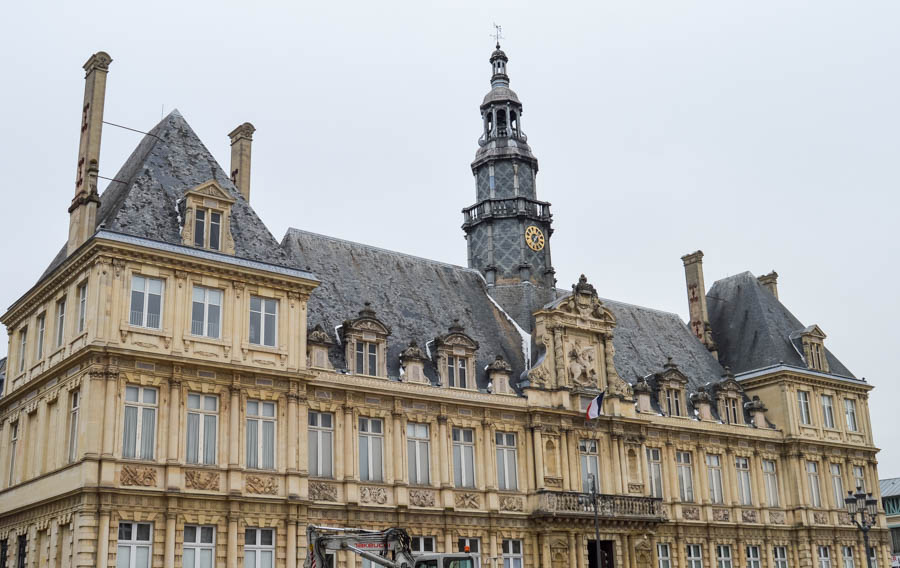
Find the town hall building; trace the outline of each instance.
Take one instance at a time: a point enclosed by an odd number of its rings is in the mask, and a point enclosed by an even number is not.
[[[705,286],[700,251],[682,256],[690,318],[605,298],[586,277],[557,284],[551,253],[553,216],[523,121],[523,103],[511,88],[507,56],[498,45],[490,56],[490,90],[480,104],[481,130],[473,163],[474,199],[462,211],[469,265],[456,266],[293,228],[277,241],[251,207],[251,149],[255,128],[247,122],[231,131],[231,164],[223,170],[178,111],[170,113],[146,135],[101,194],[98,177],[106,82],[112,58],[102,51],[88,59],[74,197],[68,204],[69,237],[45,269],[0,318],[9,333],[8,359],[0,365],[0,567],[299,567],[307,557],[306,525],[407,529],[416,552],[469,550],[484,568],[859,568],[889,565],[889,534],[882,509],[866,550],[842,503],[847,491],[860,487],[879,496],[877,464],[867,400],[873,385],[856,377],[827,347],[827,333],[813,322],[800,322],[778,298],[778,275],[742,273]],[[369,567],[368,562],[343,550],[329,559],[335,568]],[[602,414],[587,420],[587,406],[602,393]],[[594,523],[593,492],[600,522],[598,543]]]

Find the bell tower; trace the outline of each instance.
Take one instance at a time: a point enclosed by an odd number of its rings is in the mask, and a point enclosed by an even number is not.
[[[507,71],[508,58],[498,43],[490,58],[492,70],[491,89],[484,98],[480,107],[483,131],[478,141],[479,147],[471,167],[475,178],[476,202],[463,210],[464,222],[462,227],[466,234],[469,267],[479,270],[485,277],[491,296],[528,332],[533,328],[532,312],[555,298],[555,281],[550,254],[551,220],[550,203],[538,200],[536,190],[537,159],[532,153],[522,126],[522,105],[514,91],[510,89]]]

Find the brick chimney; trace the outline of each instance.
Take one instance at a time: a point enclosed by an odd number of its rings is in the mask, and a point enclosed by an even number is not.
[[[688,300],[689,304],[690,329],[717,359],[717,348],[712,338],[711,326],[709,321],[702,265],[703,251],[698,251],[681,257],[684,264]]]
[[[107,53],[100,51],[91,56],[84,65],[85,73],[85,86],[75,190],[75,195],[68,210],[70,214],[70,221],[67,254],[70,254],[93,235],[96,229],[96,216],[100,201],[97,186],[97,180],[107,74],[112,59]]]
[[[758,281],[770,292],[778,299],[777,282],[778,274],[774,270],[768,274],[758,277]]]
[[[231,168],[230,176],[233,182],[245,199],[249,202],[250,190],[251,158],[251,152],[252,136],[255,131],[255,127],[250,122],[245,122],[233,130],[229,135],[231,142]]]

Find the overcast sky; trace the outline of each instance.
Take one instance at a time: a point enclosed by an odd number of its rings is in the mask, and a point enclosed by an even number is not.
[[[825,344],[856,374],[875,386],[870,403],[882,478],[900,476],[897,361],[898,283],[898,200],[900,3],[894,2],[557,2],[415,2],[141,3],[43,5],[37,2],[14,2],[4,8],[1,154],[4,177],[0,215],[5,254],[0,267],[0,303],[7,307],[31,286],[67,238],[68,205],[74,190],[84,60],[101,48],[112,55],[105,120],[147,131],[167,112],[177,107],[226,169],[230,158],[227,133],[244,120],[255,124],[251,203],[279,241],[290,226],[458,264],[467,262],[460,209],[475,202],[470,168],[481,127],[478,105],[489,87],[492,21],[502,24],[512,86],[524,104],[523,127],[540,162],[538,197],[553,203],[555,234],[550,242],[560,287],[567,287],[585,272],[601,296],[688,315],[681,254],[703,249],[707,287],[717,279],[747,270],[757,275],[778,270],[780,298],[804,324],[819,324],[828,336]],[[105,127],[99,173],[111,178],[141,137],[131,132]]]

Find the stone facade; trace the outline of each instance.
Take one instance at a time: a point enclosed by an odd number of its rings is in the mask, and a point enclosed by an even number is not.
[[[272,529],[275,567],[297,568],[306,556],[305,527],[308,523],[378,529],[396,525],[448,552],[468,543],[485,567],[502,558],[519,557],[526,568],[589,567],[595,511],[583,472],[597,472],[600,537],[615,567],[646,568],[667,556],[676,568],[688,568],[689,545],[698,545],[704,566],[717,566],[717,546],[728,546],[735,566],[747,566],[756,552],[765,568],[777,568],[775,554],[783,552],[789,567],[815,567],[819,547],[851,546],[863,558],[858,532],[844,518],[833,484],[840,478],[845,489],[860,481],[877,493],[876,455],[866,401],[872,386],[847,374],[829,352],[829,372],[787,363],[728,372],[710,352],[706,324],[697,336],[674,315],[601,299],[585,277],[564,292],[531,273],[525,285],[552,296],[549,301],[520,307],[534,331],[524,338],[487,296],[494,293],[474,271],[291,231],[279,245],[247,204],[249,177],[236,185],[212,160],[179,114],[165,118],[115,179],[135,179],[129,187],[113,184],[103,193],[97,215],[104,226],[73,251],[55,259],[46,273],[1,317],[11,339],[0,411],[0,540],[10,566],[23,556],[26,567],[116,566],[127,547],[147,547],[153,567],[181,566],[194,526],[213,528],[215,565],[236,568],[258,550],[244,544],[249,529]],[[481,108],[522,112],[505,83],[505,57],[494,52],[494,87]],[[398,293],[373,308],[351,292],[379,290],[387,280]],[[883,511],[871,536],[880,562],[887,563],[888,535]],[[228,213],[217,242],[211,224],[197,223],[197,211]],[[536,163],[523,158],[519,189],[532,193]],[[720,357],[742,364],[732,338],[716,338]],[[602,416],[586,421],[584,409],[601,392],[605,393]],[[361,566],[360,558],[341,552],[335,560],[340,568]],[[510,162],[488,156],[473,167],[479,180],[485,164]],[[697,314],[713,328],[727,313]],[[249,151],[236,153],[240,170],[249,171]],[[344,250],[373,273],[341,261]],[[186,241],[184,223],[207,237]],[[509,230],[521,247],[526,234],[515,224]],[[494,284],[511,275],[505,263]],[[472,221],[469,238],[486,225]],[[549,216],[542,228],[548,251]],[[135,527],[151,527],[142,541]],[[384,279],[390,266],[405,268]]]

